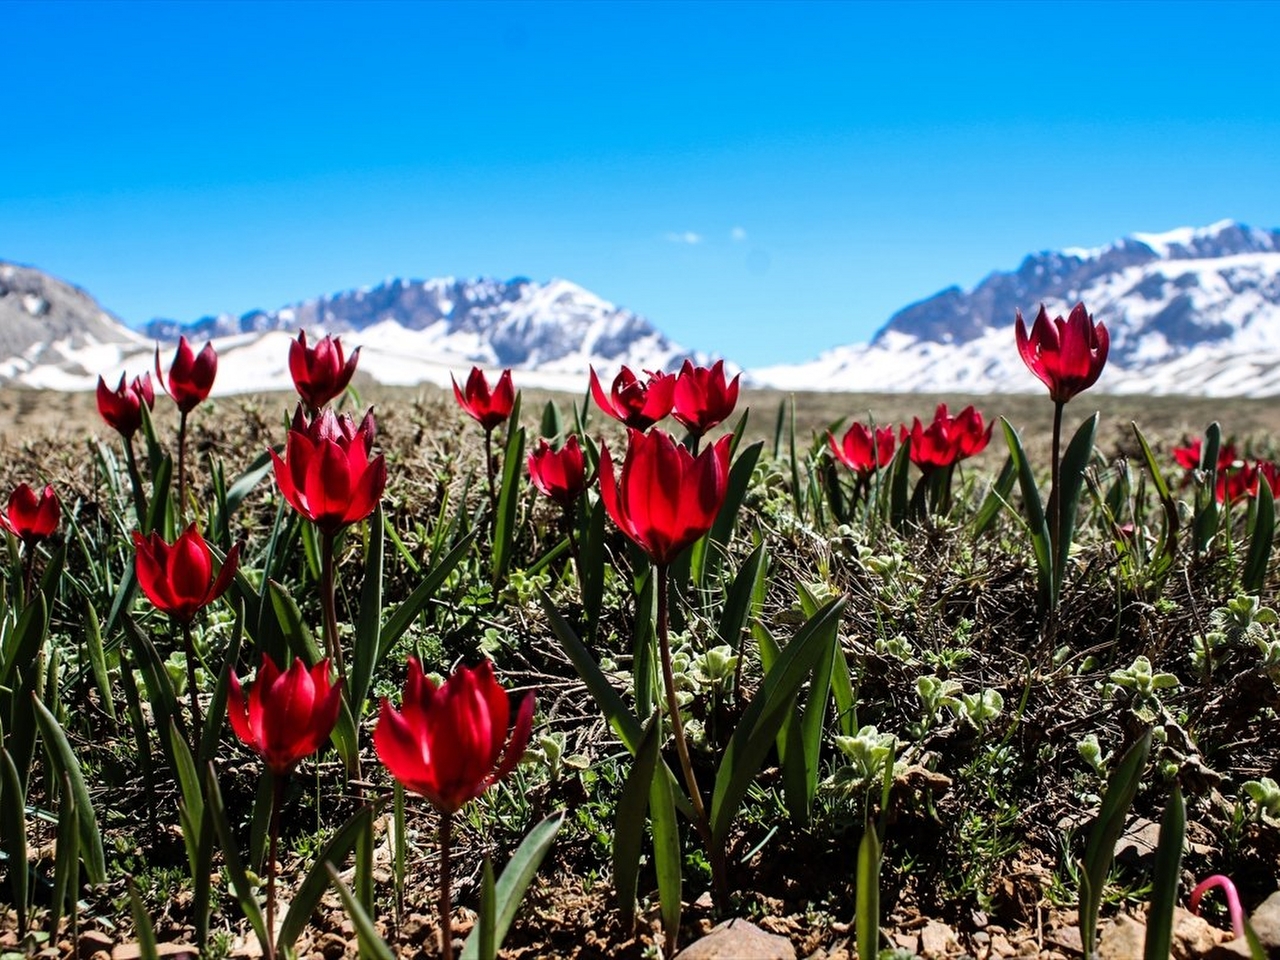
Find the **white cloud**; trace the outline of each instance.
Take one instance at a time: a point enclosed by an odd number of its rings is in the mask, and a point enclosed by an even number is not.
[[[747,231],[742,226],[734,226],[730,232],[731,239],[736,242],[741,242],[747,240]]]
[[[682,232],[671,232],[666,235],[666,239],[670,242],[691,245],[695,245],[701,243],[703,239],[702,235],[692,231],[684,231]]]

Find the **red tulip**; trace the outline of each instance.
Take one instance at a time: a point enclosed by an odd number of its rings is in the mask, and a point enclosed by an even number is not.
[[[417,659],[410,657],[400,713],[384,697],[374,736],[375,751],[388,770],[406,788],[426,798],[442,813],[453,813],[511,772],[523,753],[531,734],[534,700],[532,693],[525,696],[518,710],[513,730],[508,738],[510,711],[508,694],[496,682],[491,663],[486,660],[473,670],[461,666],[438,688],[423,672]]]
[[[1193,471],[1201,468],[1202,448],[1202,442],[1200,438],[1195,438],[1184,447],[1174,447],[1171,451],[1174,460],[1187,471]],[[1217,459],[1216,470],[1223,471],[1230,468],[1240,459],[1233,444],[1228,443],[1220,445]]]
[[[837,441],[833,433],[828,432],[829,445],[835,457],[860,477],[868,476],[878,467],[886,466],[892,458],[895,446],[895,433],[892,427],[875,428],[873,440],[872,431],[861,423],[853,422],[841,441]]]
[[[247,695],[234,671],[230,674],[228,694],[228,718],[234,731],[243,742],[262,757],[270,771],[278,775],[289,774],[298,762],[314,753],[328,740],[337,720],[341,702],[341,682],[330,683],[328,659],[322,660],[309,670],[300,659],[295,659],[287,672],[282,674],[269,655],[265,654],[255,682]]]
[[[739,375],[726,385],[723,360],[718,360],[711,368],[695,367],[690,360],[686,359],[676,380],[673,395],[673,417],[694,434],[701,435],[720,423],[731,414],[737,402],[739,390]]]
[[[232,547],[215,578],[212,551],[193,522],[170,546],[156,531],[145,537],[135,529],[133,536],[136,548],[136,572],[139,585],[153,605],[180,623],[190,623],[198,611],[220,597],[231,583],[238,565],[240,543]]]
[[[386,483],[385,459],[382,455],[369,460],[376,429],[371,410],[358,427],[349,415],[335,415],[330,408],[325,408],[309,423],[300,409],[296,412],[293,425],[288,434],[284,459],[271,450],[277,484],[286,501],[301,515],[314,523],[324,533],[332,535],[345,526],[365,519],[377,507]]]
[[[28,484],[22,482],[12,491],[6,512],[0,515],[0,524],[29,546],[50,537],[57,528],[60,518],[60,504],[52,486],[47,484],[39,498]]]
[[[1256,493],[1258,482],[1258,467],[1244,462],[1218,470],[1216,477],[1215,497],[1219,503],[1235,503]]]
[[[527,464],[531,480],[538,490],[567,509],[585,491],[586,481],[584,457],[576,434],[571,434],[562,448],[558,451],[552,449],[545,439],[540,439],[528,457]]]
[[[290,343],[289,354],[289,368],[297,392],[310,409],[318,410],[338,396],[345,390],[351,379],[357,364],[360,348],[356,348],[349,357],[344,359],[344,351],[340,340],[326,335],[312,347],[307,345],[305,330],[300,330],[298,338]]]
[[[605,394],[594,368],[590,368],[590,388],[596,403],[604,413],[632,428],[639,430],[646,430],[669,414],[673,406],[677,377],[661,372],[648,372],[646,381],[638,380],[628,367],[624,366],[612,383],[610,395]]]
[[[492,391],[479,367],[473,367],[468,377],[464,391],[450,375],[457,403],[488,432],[500,425],[510,417],[514,406],[515,392],[510,369],[504,369]]]
[[[1064,403],[1096,382],[1106,361],[1109,347],[1109,335],[1104,323],[1095,324],[1082,303],[1077,303],[1065,322],[1060,316],[1051,321],[1042,303],[1029,337],[1020,311],[1016,311],[1016,339],[1019,352],[1028,368],[1049,388],[1051,397],[1055,402]]]
[[[709,531],[726,495],[731,437],[727,435],[696,457],[663,431],[646,434],[633,428],[628,433],[628,449],[616,484],[609,449],[602,444],[600,458],[601,495],[607,511],[619,528],[644,551],[655,565],[666,566],[683,550]]]
[[[910,430],[903,425],[900,432],[900,441],[911,440],[910,459],[923,470],[948,467],[983,450],[989,442],[994,424],[985,426],[982,415],[971,405],[954,417],[950,416],[945,403],[937,406],[934,419],[926,428],[916,416]]]
[[[211,343],[207,342],[198,355],[194,354],[184,335],[180,340],[167,379],[161,371],[159,349],[157,345],[155,357],[155,370],[158,380],[183,413],[189,412],[206,399],[210,392],[217,372],[217,355]]]
[[[128,384],[123,373],[119,385],[113,392],[100,375],[97,387],[97,404],[99,412],[105,422],[127,439],[131,438],[143,423],[141,409],[144,402],[148,409],[154,409],[154,391],[149,373],[145,373],[140,377],[136,377]]]

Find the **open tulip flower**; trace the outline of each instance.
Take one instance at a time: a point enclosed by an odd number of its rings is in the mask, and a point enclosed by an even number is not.
[[[98,377],[97,392],[97,407],[104,421],[128,441],[142,425],[142,404],[149,409],[154,409],[154,391],[149,373],[145,373],[140,377],[136,377],[129,383],[123,373],[118,386],[114,391],[107,386],[102,376]]]
[[[271,450],[277,484],[286,501],[301,515],[315,524],[322,533],[333,535],[346,526],[363,520],[377,507],[386,483],[385,459],[382,455],[369,459],[376,429],[371,410],[358,426],[348,414],[337,415],[326,407],[309,422],[299,408],[287,438],[284,459]]]
[[[1064,403],[1096,382],[1106,362],[1109,346],[1109,335],[1104,323],[1095,324],[1082,302],[1077,303],[1066,321],[1060,316],[1050,321],[1045,306],[1041,305],[1029,335],[1020,311],[1016,312],[1016,339],[1019,352],[1025,364],[1049,389],[1051,398],[1058,403]]]
[[[217,353],[208,341],[198,355],[194,353],[184,335],[180,340],[167,377],[161,372],[159,346],[154,356],[156,377],[182,413],[188,413],[207,398],[212,388],[217,370]]]
[[[349,357],[345,357],[341,340],[326,335],[313,346],[308,346],[305,330],[300,330],[297,339],[289,343],[289,368],[296,390],[303,401],[311,410],[318,410],[340,395],[347,388],[357,365],[360,348],[356,348]]]
[[[686,358],[674,386],[672,416],[693,434],[700,436],[727,418],[736,406],[739,392],[739,374],[727,384],[723,360],[717,360],[711,368],[696,367]]]
[[[492,391],[480,367],[473,367],[467,379],[465,389],[460,387],[451,375],[456,400],[461,408],[481,425],[486,432],[490,432],[509,418],[514,406],[515,392],[510,369],[503,370]]]
[[[982,415],[971,404],[953,418],[945,403],[937,406],[933,420],[926,428],[917,416],[910,429],[902,426],[899,439],[911,441],[910,460],[926,472],[934,469],[949,467],[962,460],[981,452],[989,443],[993,426],[984,424]]]
[[[257,678],[247,695],[234,671],[230,673],[228,693],[228,718],[235,733],[245,744],[262,758],[270,771],[278,775],[289,774],[299,761],[314,754],[328,740],[337,720],[341,701],[341,684],[330,681],[330,663],[326,658],[310,669],[299,659],[295,659],[288,671],[282,673],[269,655],[265,654]]]
[[[47,485],[39,497],[27,483],[20,483],[11,493],[6,511],[0,515],[0,523],[11,532],[29,548],[40,541],[47,539],[56,531],[60,518],[60,504],[52,486]]]
[[[590,368],[590,389],[597,404],[604,413],[631,428],[644,431],[671,413],[675,398],[676,376],[660,372],[648,372],[646,380],[640,381],[628,367],[624,366],[612,383],[610,393],[605,393],[594,368]]]
[[[135,564],[138,582],[144,593],[156,608],[163,611],[179,624],[189,624],[200,610],[220,597],[231,583],[238,565],[240,543],[232,547],[215,577],[212,551],[193,522],[171,546],[155,531],[144,537],[138,530],[133,533],[136,550]]]
[[[874,437],[871,429],[858,422],[853,422],[839,442],[833,433],[828,432],[829,446],[834,456],[861,479],[873,473],[877,467],[886,466],[892,458],[895,447],[895,433],[892,427],[875,428]]]
[[[584,457],[576,434],[571,434],[561,450],[554,450],[545,439],[540,439],[528,456],[527,465],[531,480],[537,489],[567,510],[585,490],[586,480]]]
[[[600,457],[600,486],[605,508],[618,527],[646,553],[654,564],[666,567],[683,550],[709,531],[723,503],[727,487],[731,437],[727,435],[696,457],[662,430],[649,434],[630,429],[626,454],[617,481],[607,446],[602,445]]]
[[[377,754],[390,773],[408,789],[428,799],[441,813],[452,814],[512,771],[522,755],[531,734],[534,697],[526,694],[518,709],[513,729],[508,733],[511,712],[508,694],[496,681],[491,663],[486,660],[474,669],[459,667],[439,688],[425,676],[417,659],[410,657],[400,712],[384,697],[373,740]]]

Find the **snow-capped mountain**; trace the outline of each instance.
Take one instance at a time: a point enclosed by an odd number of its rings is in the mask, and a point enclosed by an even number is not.
[[[86,292],[33,268],[0,262],[0,382],[20,382],[27,385],[72,390],[93,384],[100,369],[115,364],[123,352],[143,348],[148,342],[103,308]]]
[[[754,382],[786,389],[830,389],[855,391],[1038,392],[1043,387],[1024,367],[1014,345],[1014,316],[1020,309],[1029,324],[1042,301],[1054,315],[1065,315],[1076,301],[1083,301],[1096,321],[1105,323],[1112,337],[1107,367],[1094,389],[1114,392],[1265,396],[1280,393],[1280,231],[1256,230],[1228,220],[1200,229],[1184,228],[1161,234],[1136,234],[1096,249],[1074,249],[1030,255],[1015,271],[992,273],[969,292],[953,287],[897,312],[868,343],[838,347],[810,363],[752,370]]]
[[[211,338],[220,357],[215,393],[292,388],[287,366],[288,344],[299,328],[342,335],[347,348],[362,347],[360,371],[387,384],[449,383],[451,373],[460,377],[473,365],[494,369],[509,367],[522,371],[521,385],[583,390],[590,364],[610,375],[624,364],[636,369],[676,369],[686,356],[702,359],[669,340],[645,319],[563,279],[540,284],[520,277],[507,282],[489,279],[389,280],[377,286],[307,301],[269,312],[255,311],[240,317],[207,317],[185,326],[169,320],[154,320],[140,334],[130,330],[78,290],[30,268],[1,265],[0,283],[9,282],[17,294],[8,297],[0,286],[0,342],[0,377],[0,381],[58,389],[92,388],[100,372],[113,384],[122,372],[138,373],[151,367],[155,342],[172,343],[182,334],[195,343]],[[48,305],[75,304],[75,314]],[[60,320],[65,312],[83,322]]]

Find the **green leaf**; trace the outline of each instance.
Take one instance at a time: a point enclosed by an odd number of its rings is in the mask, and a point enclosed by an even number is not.
[[[156,933],[150,916],[147,911],[142,897],[132,879],[128,878],[127,883],[134,926],[141,960],[158,960],[159,956]]]
[[[1077,430],[1063,455],[1059,474],[1061,490],[1058,498],[1060,542],[1057,546],[1058,553],[1054,566],[1054,595],[1060,596],[1078,516],[1078,506],[1087,466],[1091,457],[1099,414],[1095,413],[1084,421]]]
[[[1275,511],[1273,495],[1266,479],[1260,477],[1255,498],[1254,521],[1249,536],[1248,552],[1242,572],[1242,585],[1247,592],[1260,593],[1265,585],[1267,570],[1273,546],[1275,527]]]
[[[620,923],[624,936],[630,935],[635,923],[638,875],[651,788],[658,757],[660,744],[661,714],[655,711],[648,721],[640,747],[623,786],[616,808],[613,860],[614,887],[620,914]]]
[[[198,760],[202,763],[211,760],[216,754],[220,740],[227,711],[227,701],[230,684],[230,676],[236,666],[243,641],[243,633],[245,622],[245,608],[242,600],[238,597],[231,600],[235,611],[235,619],[231,636],[224,654],[223,664],[219,674],[205,720],[200,742]]]
[[[242,861],[239,850],[227,819],[220,789],[213,764],[206,766],[206,809],[211,818],[223,855],[225,867],[242,911],[252,927],[265,954],[270,952],[269,941],[263,916]]]
[[[635,756],[643,739],[643,730],[640,720],[628,708],[621,697],[608,681],[586,647],[555,609],[554,602],[543,592],[542,602],[553,632],[560,641],[564,651],[571,661],[609,723],[630,752]],[[692,805],[680,790],[673,790],[676,804],[682,813],[692,817]],[[674,777],[668,770],[666,779],[674,785]]]
[[[360,834],[371,829],[375,806],[367,804],[361,806],[334,834],[316,856],[314,863],[294,893],[294,897],[277,931],[277,950],[285,953],[292,952],[297,939],[307,927],[311,917],[329,885],[329,866],[341,868],[355,846]]]
[[[667,955],[674,955],[678,936],[682,909],[682,860],[678,824],[675,805],[676,794],[672,775],[655,775],[651,781],[649,802],[654,849],[654,862],[657,880],[661,916],[667,945]],[[665,763],[660,769],[666,770]]]
[[[708,540],[725,546],[729,544],[754,471],[764,446],[763,441],[757,441],[742,451],[733,462],[729,473],[725,497],[712,525]],[[705,575],[715,575],[720,552],[708,548],[703,555],[700,567],[694,574],[695,582],[701,583]]]
[[[49,929],[58,930],[64,907],[74,916],[78,889],[79,857],[79,832],[76,828],[77,823],[75,801],[69,778],[64,775],[62,779],[57,841],[55,851],[55,876]]]
[[[403,602],[396,606],[381,628],[379,640],[379,662],[408,629],[426,606],[454,568],[468,552],[478,532],[473,530],[465,534],[439,563],[434,566],[422,581]]]
[[[1030,537],[1037,568],[1037,578],[1041,605],[1044,610],[1053,609],[1057,605],[1056,580],[1054,573],[1054,560],[1050,544],[1050,533],[1042,502],[1031,467],[1017,433],[1007,419],[1001,416],[1000,421],[1018,477],[1023,500],[1024,520]]]
[[[99,619],[92,599],[85,596],[85,629],[86,645],[95,682],[98,688],[100,701],[113,723],[118,722],[113,693],[106,662]]]
[[[176,771],[181,793],[193,826],[198,827],[203,820],[204,804],[199,776],[190,749],[186,744],[178,730],[174,718],[170,716],[168,726],[171,752],[176,762]],[[194,866],[198,844],[198,833],[190,836],[184,835],[190,858]]]
[[[81,767],[72,750],[65,733],[53,715],[38,699],[33,697],[36,721],[45,744],[51,767],[59,779],[68,777],[75,804],[79,833],[79,842],[87,876],[91,883],[105,883],[106,879],[104,851],[95,813]]]
[[[880,899],[879,880],[881,857],[881,846],[876,830],[867,823],[860,843],[857,860],[856,904],[855,925],[859,957],[876,958],[879,954],[879,939]]]
[[[987,493],[977,513],[972,520],[972,531],[974,538],[979,538],[989,529],[1002,509],[1007,503],[1018,474],[1013,457],[1009,455],[1006,459],[996,479]]]
[[[1131,421],[1133,431],[1142,451],[1145,465],[1159,497],[1165,517],[1165,526],[1159,551],[1172,560],[1177,550],[1177,536],[1180,526],[1180,518],[1176,502],[1165,479],[1163,472],[1149,444],[1136,423]]]
[[[752,613],[753,603],[757,582],[764,574],[769,559],[763,540],[743,562],[728,589],[724,607],[719,623],[718,634],[721,641],[740,653],[743,634]]]
[[[1164,960],[1171,956],[1174,914],[1177,898],[1186,829],[1186,810],[1180,786],[1175,785],[1163,816],[1156,851],[1151,902],[1147,918],[1147,929],[1144,948],[1144,960]]]
[[[605,508],[602,500],[597,498],[592,507],[579,543],[580,561],[578,571],[587,637],[593,641],[596,636],[603,599],[605,576]]]
[[[1205,480],[1197,492],[1195,515],[1193,519],[1193,543],[1195,552],[1200,553],[1208,548],[1217,532],[1219,520],[1219,507],[1216,497],[1217,463],[1221,442],[1221,426],[1215,421],[1206,429],[1201,448],[1200,470]]]
[[[395,960],[394,955],[389,947],[378,934],[373,921],[331,864],[325,864],[331,882],[341,898],[344,907],[356,930],[359,943],[360,956],[376,960]]]
[[[494,877],[490,858],[486,854],[483,863],[480,904],[476,928],[472,936],[478,937],[478,954],[484,960],[493,960],[497,958],[494,927],[495,903]]]
[[[524,465],[523,458],[525,431],[523,426],[510,431],[504,455],[501,483],[498,499],[492,558],[492,578],[495,583],[502,583],[505,579],[514,549],[517,520],[517,511],[520,500]]]
[[[1125,818],[1139,787],[1151,744],[1152,733],[1150,729],[1132,745],[1118,764],[1109,781],[1098,816],[1090,833],[1083,865],[1079,911],[1079,923],[1086,960],[1094,955],[1098,915],[1102,900],[1103,887],[1115,854],[1115,845],[1123,829]]]
[[[220,513],[213,526],[214,531],[223,531],[227,533],[227,538],[224,544],[229,546],[230,519],[242,503],[267,474],[273,470],[273,462],[269,451],[263,451],[241,475],[226,489],[224,501],[220,506]]]
[[[797,691],[824,655],[830,657],[844,603],[843,597],[829,603],[809,619],[786,647],[765,677],[759,690],[746,710],[733,734],[718,769],[709,817],[713,843],[723,845],[727,840],[732,821],[751,781],[753,780],[794,702]]]
[[[0,675],[0,684],[10,685],[14,670],[35,663],[46,636],[48,628],[48,609],[43,592],[36,592],[31,601],[23,608],[16,625],[5,640],[5,649],[1,661],[4,667]]]
[[[569,625],[559,614],[551,598],[544,593],[542,597],[543,608],[549,619],[552,630],[607,720],[630,752],[637,755],[644,735],[640,722],[625,704],[620,695],[609,682],[588,650]]]
[[[28,917],[29,892],[28,847],[25,813],[26,809],[25,796],[15,763],[8,750],[0,747],[0,805],[0,848],[4,849],[8,859],[8,875],[18,919],[19,933],[25,935]]]
[[[516,916],[525,892],[550,848],[565,818],[564,810],[550,815],[533,827],[521,842],[498,878],[494,890],[493,951],[499,950]],[[473,932],[464,945],[460,960],[481,960],[480,945],[477,941],[473,952],[472,943],[477,935]]]
[[[368,542],[352,658],[349,703],[356,720],[362,715],[383,650],[381,642],[384,556],[385,540],[384,535],[383,508],[380,502],[370,519]]]

